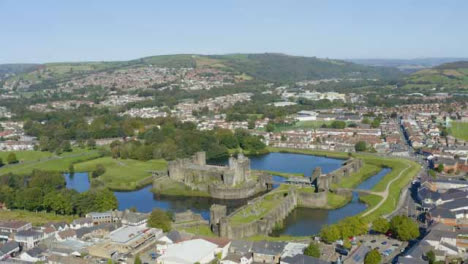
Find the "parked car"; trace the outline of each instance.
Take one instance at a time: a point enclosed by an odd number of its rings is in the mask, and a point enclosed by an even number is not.
[[[371,243],[375,243],[376,241],[377,240],[372,240]]]
[[[383,241],[381,244],[383,245],[387,245],[387,241]]]
[[[337,247],[335,248],[335,252],[336,252],[342,255],[347,256],[349,253],[349,251],[342,247]]]

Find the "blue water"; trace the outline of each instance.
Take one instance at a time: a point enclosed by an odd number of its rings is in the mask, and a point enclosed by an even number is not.
[[[139,212],[149,212],[156,208],[178,212],[191,210],[202,215],[204,219],[209,219],[209,208],[214,203],[227,205],[228,213],[247,203],[248,199],[242,200],[220,200],[203,197],[183,197],[161,196],[151,192],[151,186],[147,186],[139,190],[127,192],[118,191],[114,192],[119,203],[119,210],[124,210],[135,206]],[[297,208],[284,220],[285,228],[280,232],[283,234],[302,236],[316,234],[324,224],[332,224],[346,217],[354,215],[365,210],[366,206],[358,201],[358,195],[353,192],[353,198],[351,202],[345,206],[335,210],[313,209]],[[250,157],[251,161],[251,168],[258,170],[267,170],[294,173],[302,173],[307,176],[310,176],[315,167],[320,166],[323,173],[328,173],[340,167],[344,160],[337,159],[298,154],[284,153],[271,153],[266,155]],[[90,186],[87,173],[76,173],[72,176],[64,174],[67,183],[66,187],[82,192],[88,190]],[[357,189],[371,189],[384,176],[391,170],[389,169],[383,169],[379,173],[371,177],[359,185]],[[281,182],[285,180],[282,176],[272,176],[276,182]],[[216,164],[227,164],[227,161],[217,161]]]

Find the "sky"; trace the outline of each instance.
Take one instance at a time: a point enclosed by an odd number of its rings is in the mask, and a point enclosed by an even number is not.
[[[126,60],[155,55],[188,53],[193,54],[257,53],[276,52],[294,55],[347,59],[354,58],[398,58],[447,57],[468,57],[468,1],[464,0],[339,0],[306,0],[302,1],[250,0],[147,0],[122,1],[114,0],[0,0],[0,63],[36,63],[70,61]]]

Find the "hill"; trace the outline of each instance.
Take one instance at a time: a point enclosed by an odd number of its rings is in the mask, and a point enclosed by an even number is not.
[[[449,90],[468,89],[468,61],[461,61],[457,62],[453,62],[439,65],[430,69],[426,69],[418,71],[406,77],[407,85],[415,85],[420,87],[433,88],[444,88],[444,90]]]
[[[423,69],[435,67],[445,63],[468,60],[464,58],[417,58],[415,59],[350,59],[346,61],[348,61],[359,64],[370,66],[395,67],[399,69],[404,72],[409,73],[415,72]]]
[[[52,63],[46,63],[36,67],[36,70],[18,75],[13,78],[37,82],[48,79],[49,80],[63,81],[69,78],[101,71],[109,71],[134,67],[151,66],[174,68],[195,68],[206,67],[217,68],[226,71],[234,71],[247,78],[251,76],[258,79],[267,81],[284,82],[332,78],[368,78],[393,79],[403,76],[396,68],[367,66],[339,60],[325,59],[310,57],[291,56],[282,54],[266,53],[264,54],[242,54],[220,55],[201,55],[187,54],[152,56],[128,61],[106,62]]]
[[[214,56],[209,56],[220,61],[224,64],[236,70],[247,74],[262,80],[279,82],[286,81],[314,80],[318,79],[337,78],[377,78],[388,79],[400,77],[402,75],[396,68],[375,67],[360,65],[340,60],[324,59],[313,57],[290,56],[290,55],[271,53],[263,54],[238,54]]]
[[[32,71],[36,70],[40,65],[38,64],[0,64],[0,80],[5,77],[10,75],[14,75]]]

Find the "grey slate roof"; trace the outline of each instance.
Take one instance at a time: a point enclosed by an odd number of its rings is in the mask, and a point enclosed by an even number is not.
[[[283,262],[289,264],[324,264],[331,263],[320,259],[308,256],[301,254],[291,257],[288,257],[290,256],[281,259],[282,264]]]
[[[29,256],[34,257],[40,256],[43,252],[44,254],[44,250],[38,247],[35,247],[31,249],[26,252]]]
[[[166,234],[167,237],[174,243],[180,242],[182,239],[182,237],[178,231],[173,230]]]
[[[253,243],[252,250],[253,253],[256,254],[270,255],[272,256],[281,255],[287,243],[283,242],[260,241],[259,241]]]
[[[15,241],[10,241],[2,245],[0,245],[0,255],[3,255],[8,253],[16,249],[17,247],[19,251],[19,243]]]
[[[231,241],[230,252],[242,253],[243,254],[250,252],[252,248],[253,244],[253,242],[252,241],[236,240]]]

